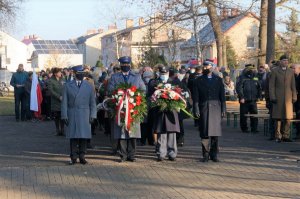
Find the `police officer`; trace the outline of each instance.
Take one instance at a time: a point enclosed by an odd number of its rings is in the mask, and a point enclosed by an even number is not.
[[[137,126],[132,127],[132,131],[130,133],[121,127],[116,124],[115,120],[113,120],[112,129],[113,135],[114,133],[114,138],[119,140],[119,150],[121,162],[128,161],[135,162],[136,160],[135,156],[136,152],[136,138],[141,138],[140,124],[136,125]],[[120,58],[119,59],[121,71],[120,73],[116,73],[112,75],[108,85],[108,91],[111,93],[119,84],[126,83],[136,86],[139,90],[146,91],[146,87],[141,77],[141,75],[131,72],[131,57],[125,56]]]
[[[87,164],[87,161],[85,160],[85,156],[87,144],[87,139],[91,139],[91,124],[96,117],[96,105],[94,92],[93,88],[90,83],[85,80],[83,80],[84,76],[83,67],[80,65],[72,68],[75,73],[75,78],[73,81],[66,83],[64,88],[62,101],[61,108],[61,118],[65,123],[67,127],[66,130],[66,137],[70,139],[70,159],[71,157],[70,166],[76,163],[78,157],[81,164]]]
[[[196,117],[199,117],[199,128],[201,140],[202,148],[203,162],[208,162],[209,158],[214,162],[218,162],[219,160],[217,156],[218,154],[218,138],[222,135],[221,118],[225,116],[226,105],[225,100],[225,94],[224,85],[222,79],[218,76],[213,73],[212,63],[205,61],[203,64],[203,75],[197,78],[194,83],[194,112]]]
[[[249,131],[247,125],[247,119],[244,114],[257,114],[257,100],[260,99],[262,90],[261,86],[257,77],[255,77],[255,67],[251,64],[246,64],[242,76],[238,81],[236,90],[237,92],[240,104],[240,127],[242,131],[243,132],[248,133]],[[251,120],[251,131],[252,133],[256,133],[258,132],[257,128],[258,124],[258,118],[251,117],[250,122]]]

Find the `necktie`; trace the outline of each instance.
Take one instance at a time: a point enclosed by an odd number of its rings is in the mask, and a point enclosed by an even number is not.
[[[124,79],[127,84],[128,82],[128,75],[124,75]]]

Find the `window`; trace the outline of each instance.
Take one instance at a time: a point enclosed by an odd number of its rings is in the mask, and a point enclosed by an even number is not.
[[[255,41],[254,37],[248,37],[247,40],[247,48],[254,48],[255,46]]]

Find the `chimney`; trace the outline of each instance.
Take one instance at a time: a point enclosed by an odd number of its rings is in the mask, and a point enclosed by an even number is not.
[[[231,17],[235,17],[239,15],[239,10],[236,8],[232,8],[231,11]]]
[[[93,34],[94,32],[94,30],[92,29],[88,29],[90,30],[87,30],[86,34],[89,35]]]
[[[134,26],[134,22],[133,19],[127,19],[126,22],[126,28],[132,28]]]
[[[144,19],[145,18],[141,17],[139,19],[139,26],[141,26],[145,25]]]
[[[32,39],[32,35],[29,35],[29,39]]]
[[[117,28],[116,24],[113,24],[108,26],[108,30],[113,30],[117,29]]]
[[[34,33],[33,35],[33,39],[37,39],[37,37]]]
[[[100,28],[98,29],[98,33],[100,33],[100,34],[104,32],[104,29]]]
[[[228,16],[228,10],[224,8],[221,10],[221,19],[226,19]]]

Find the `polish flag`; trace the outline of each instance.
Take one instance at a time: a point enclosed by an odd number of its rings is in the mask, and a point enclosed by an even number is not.
[[[41,104],[43,99],[42,96],[41,88],[39,84],[37,75],[35,71],[36,70],[33,70],[32,83],[31,89],[30,104],[30,110],[33,111],[36,118],[41,118]]]

